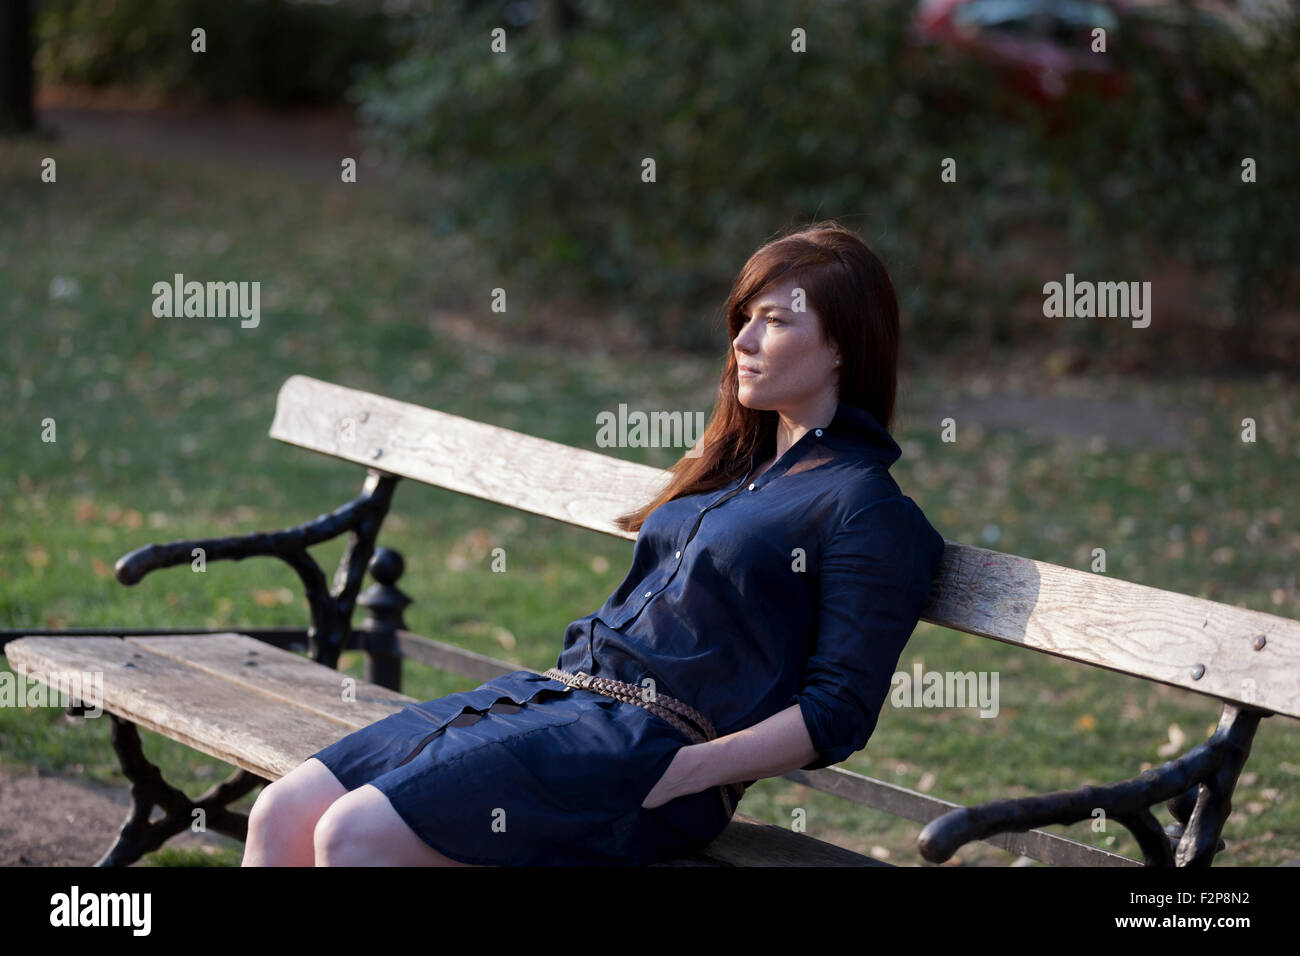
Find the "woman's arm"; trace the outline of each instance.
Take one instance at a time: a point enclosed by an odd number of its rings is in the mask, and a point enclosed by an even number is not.
[[[707,789],[716,785],[773,777],[806,766],[819,756],[811,741],[799,706],[795,704],[749,728],[702,743],[684,746],[677,752],[665,773],[643,802],[642,807],[652,808],[668,802],[677,797]]]

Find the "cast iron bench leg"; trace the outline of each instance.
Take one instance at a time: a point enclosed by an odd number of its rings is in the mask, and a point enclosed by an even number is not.
[[[206,828],[241,841],[246,841],[248,815],[229,810],[226,805],[269,781],[242,768],[192,801],[181,791],[164,781],[160,770],[144,756],[137,728],[132,722],[110,713],[112,743],[125,774],[131,783],[132,807],[114,845],[95,865],[104,867],[128,866],[145,854],[161,847],[166,840],[191,826],[195,809],[202,809]],[[148,820],[155,805],[166,811],[164,817],[154,823]]]

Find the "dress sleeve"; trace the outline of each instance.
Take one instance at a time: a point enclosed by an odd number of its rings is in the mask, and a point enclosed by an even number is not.
[[[821,756],[801,769],[818,769],[838,763],[865,746],[874,730],[903,649],[911,635],[928,598],[931,582],[943,553],[943,540],[908,497],[897,497],[880,500],[854,512],[833,535],[820,556],[817,640],[806,665],[802,689],[786,705],[798,704],[812,743]]]

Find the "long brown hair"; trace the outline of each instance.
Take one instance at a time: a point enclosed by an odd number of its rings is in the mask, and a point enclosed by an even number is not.
[[[772,283],[792,276],[805,291],[806,301],[820,319],[823,337],[840,350],[838,401],[868,410],[888,432],[893,420],[899,352],[899,310],[892,282],[882,262],[856,234],[832,220],[823,220],[764,244],[749,258],[736,279],[725,306],[729,335],[715,409],[699,441],[701,452],[697,457],[683,457],[671,466],[669,483],[653,501],[614,520],[624,531],[639,531],[646,517],[661,504],[676,498],[717,489],[748,473],[755,450],[774,451],[778,412],[751,409],[738,402],[737,362],[732,343],[746,321],[742,313],[749,300]]]

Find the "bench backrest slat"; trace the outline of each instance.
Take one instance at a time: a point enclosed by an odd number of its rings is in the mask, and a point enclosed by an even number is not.
[[[921,618],[935,624],[1264,709],[1300,718],[1300,621],[973,546],[947,543],[942,565]]]
[[[1300,718],[1300,622],[1229,605],[949,541],[922,619],[934,624]],[[291,377],[280,390],[271,437],[331,456],[612,535],[635,539],[614,527],[611,519],[648,501],[667,481],[666,471],[300,375]]]
[[[295,374],[281,387],[270,437],[386,472],[627,539],[637,536],[613,526],[613,519],[650,498],[666,484],[666,471],[449,414]]]

